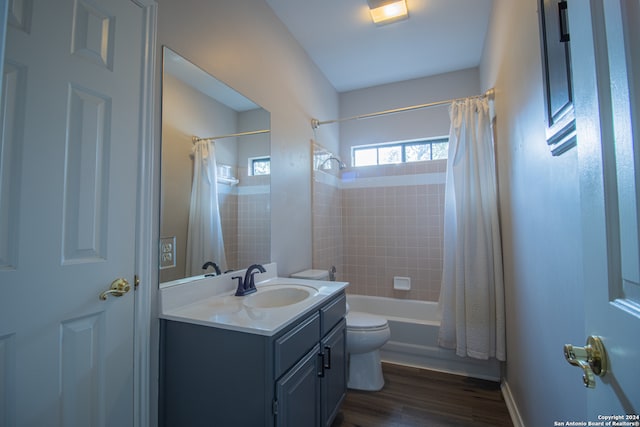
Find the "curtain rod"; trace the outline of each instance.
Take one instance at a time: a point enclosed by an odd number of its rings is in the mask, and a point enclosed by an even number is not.
[[[231,134],[219,136],[211,137],[207,137],[203,138],[195,136],[192,137],[192,142],[195,143],[201,141],[210,141],[214,140],[227,138],[232,137],[252,135],[259,134],[268,133],[271,131],[268,129],[264,129],[262,130],[250,131]]]
[[[313,129],[317,129],[321,125],[346,121],[364,119],[384,115],[408,111],[425,108],[438,106],[470,98],[475,98],[488,97],[489,99],[493,99],[495,92],[493,88],[487,90],[484,94],[468,97],[458,98],[446,100],[411,106],[393,109],[377,112],[354,116],[345,118],[323,121],[319,121],[318,119],[311,119],[311,125]]]

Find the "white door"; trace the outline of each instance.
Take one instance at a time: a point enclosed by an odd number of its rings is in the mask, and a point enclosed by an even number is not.
[[[640,256],[639,248],[640,164],[640,38],[640,3],[636,0],[598,0],[589,2],[570,2],[571,39],[574,70],[582,206],[584,266],[586,335],[601,336],[608,358],[608,372],[596,380],[595,388],[587,393],[588,421],[610,421],[639,422],[640,404]],[[576,381],[580,381],[580,373],[576,371]]]
[[[141,133],[141,85],[145,27],[143,9],[131,0],[13,0],[9,5],[3,84],[0,190],[0,426],[133,426],[134,378],[134,270],[136,242],[137,172]],[[127,279],[133,290],[123,296],[98,299],[116,278]]]

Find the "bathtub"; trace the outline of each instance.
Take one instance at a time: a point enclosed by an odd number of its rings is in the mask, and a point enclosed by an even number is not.
[[[486,361],[469,358],[463,358],[456,355],[454,350],[444,349],[438,346],[437,342],[440,320],[440,314],[437,302],[432,302],[347,294],[347,301],[350,310],[379,315],[388,319],[391,335],[390,340],[380,349],[381,359],[386,362],[417,367],[500,382],[500,366],[498,360],[492,359]]]

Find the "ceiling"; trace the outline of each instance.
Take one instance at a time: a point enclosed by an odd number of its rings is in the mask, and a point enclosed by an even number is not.
[[[339,93],[357,89],[475,67],[479,65],[492,7],[494,0],[407,0],[409,19],[384,26],[377,26],[371,21],[366,0],[265,0]]]

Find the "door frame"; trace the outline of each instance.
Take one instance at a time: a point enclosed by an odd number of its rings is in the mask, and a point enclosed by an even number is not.
[[[153,288],[157,286],[157,246],[153,243],[158,241],[159,214],[156,193],[159,175],[157,157],[157,148],[155,136],[155,87],[156,65],[157,15],[158,4],[156,0],[130,0],[143,9],[144,25],[143,31],[144,41],[143,54],[141,106],[140,111],[139,159],[137,179],[136,234],[136,254],[135,267],[140,283],[135,288],[134,319],[134,352],[133,356],[134,388],[134,415],[133,426],[138,427],[150,426],[153,419],[152,414],[157,405],[151,400],[156,394],[153,388],[153,377],[151,369],[152,348],[151,344],[152,314],[155,310],[152,306],[152,295],[156,295]]]

